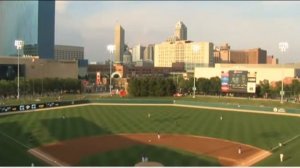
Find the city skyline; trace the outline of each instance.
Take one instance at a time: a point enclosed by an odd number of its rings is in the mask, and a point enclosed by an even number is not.
[[[248,2],[220,2],[194,1],[182,2],[178,1],[174,2],[166,1],[145,2],[141,1],[136,2],[130,1],[129,2],[105,1],[100,2],[94,1],[85,2],[75,1],[57,1],[56,12],[56,44],[75,45],[85,46],[86,58],[92,61],[99,61],[103,62],[109,58],[109,53],[106,49],[106,45],[114,43],[114,27],[117,22],[122,25],[125,31],[125,43],[132,47],[138,44],[146,45],[164,41],[173,34],[175,25],[178,21],[182,21],[187,27],[188,31],[188,39],[197,42],[204,41],[211,42],[217,45],[228,43],[233,50],[260,48],[267,50],[268,55],[273,55],[284,63],[300,62],[300,50],[297,49],[300,39],[295,38],[300,31],[300,23],[296,21],[300,19],[300,11],[296,10],[300,2],[287,1],[289,2],[274,1],[266,2],[262,1]],[[289,42],[289,48],[283,56],[279,49],[278,42],[285,41]]]

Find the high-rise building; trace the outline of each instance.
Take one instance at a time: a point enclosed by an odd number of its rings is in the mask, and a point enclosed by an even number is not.
[[[154,44],[150,44],[145,48],[144,53],[143,61],[144,60],[153,61],[154,59],[154,47],[155,45]]]
[[[215,45],[214,54],[215,63],[229,63],[230,61],[230,45],[229,47],[228,43],[224,44],[226,45],[216,46]]]
[[[31,55],[38,56],[41,58],[50,59],[54,59],[54,45],[55,13],[55,0],[51,0],[45,1],[40,0],[38,1],[0,1],[0,22],[1,20],[0,29],[0,55],[5,56],[17,56],[17,51],[14,45],[14,40],[20,40],[24,41],[24,50],[21,51],[21,55]]]
[[[266,64],[267,62],[267,51],[259,48],[254,48],[256,49],[240,50],[231,50],[230,53],[230,63],[243,64]]]
[[[76,46],[57,45],[55,45],[55,59],[58,60],[80,60],[84,59],[84,47]]]
[[[115,48],[114,57],[115,55],[114,62],[116,64],[118,64],[123,62],[123,54],[125,50],[125,44],[124,39],[125,41],[125,36],[124,29],[120,26],[122,25],[118,24],[115,27],[115,32],[114,37],[115,35],[114,40]]]
[[[165,42],[158,44],[155,45],[154,53],[154,66],[157,67],[172,67],[172,63],[185,63],[187,72],[188,71],[192,71],[193,70],[195,66],[199,66],[204,67],[213,66],[214,62],[213,48],[213,44],[209,42],[202,42],[180,41],[176,41],[174,42]]]
[[[215,63],[225,63],[244,64],[266,64],[268,60],[267,59],[267,51],[260,48],[249,49],[245,50],[231,50],[229,45],[226,43],[225,45],[217,46],[215,47],[214,51],[214,55]]]
[[[145,47],[140,45],[140,44],[137,45],[132,48],[132,61],[134,62],[138,61],[143,60],[144,56],[144,53]]]
[[[187,28],[183,22],[181,21],[180,21],[176,23],[174,36],[177,37],[178,40],[187,40]]]

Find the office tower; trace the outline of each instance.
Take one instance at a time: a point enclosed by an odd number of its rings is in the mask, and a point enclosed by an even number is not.
[[[125,38],[125,34],[124,30],[119,23],[115,27],[114,42],[115,46],[114,59],[114,63],[117,64],[122,63],[123,59],[123,55],[125,48],[125,41],[124,43]]]
[[[145,48],[144,52],[144,56],[143,60],[148,60],[153,61],[154,55],[154,44],[150,44]]]
[[[57,45],[55,45],[55,59],[58,60],[80,60],[84,59],[84,47],[76,46]]]
[[[229,63],[230,61],[230,47],[228,43],[224,43],[226,44],[219,46],[215,46],[214,53],[215,64],[216,63]]]
[[[55,0],[50,0],[46,1],[0,1],[0,22],[1,20],[0,29],[0,56],[17,56],[17,51],[14,45],[14,40],[20,40],[24,41],[24,48],[21,54],[28,55],[38,56],[41,58],[54,59],[54,40],[55,18]]]
[[[266,64],[267,62],[267,51],[260,48],[254,48],[256,49],[240,50],[231,50],[230,53],[230,63],[241,64]]]
[[[174,34],[177,39],[180,40],[187,40],[187,28],[182,21],[180,21],[176,23],[175,30],[175,34]]]
[[[134,62],[138,61],[143,60],[144,56],[144,53],[145,47],[140,45],[140,44],[137,45],[132,48],[132,61]]]

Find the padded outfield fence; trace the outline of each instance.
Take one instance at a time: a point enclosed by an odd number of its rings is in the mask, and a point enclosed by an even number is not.
[[[134,99],[122,98],[118,99],[114,98],[108,99],[110,98],[101,98],[97,99],[90,99],[89,102],[94,103],[120,103],[125,104],[123,103],[134,104],[175,104],[184,105],[201,106],[214,107],[221,108],[234,109],[251,110],[267,112],[274,112],[273,109],[275,107],[261,106],[263,105],[258,106],[250,105],[241,105],[237,103],[229,103],[211,102],[207,102],[196,100],[185,100],[161,99],[143,98],[139,99],[135,98]],[[285,108],[286,113],[289,113],[300,114],[300,109],[290,108]]]
[[[98,99],[89,99],[89,102],[94,103],[120,103],[125,104],[123,103],[134,104],[173,104],[173,100],[169,99],[157,99],[153,98],[145,99],[141,99],[133,98],[135,99],[121,98],[110,98],[112,99],[106,98],[100,98]]]
[[[66,106],[80,104],[84,104],[89,103],[89,100],[67,100],[63,101],[51,101],[47,102],[29,103],[17,105],[14,105],[0,106],[0,114],[14,112],[20,112],[33,111],[37,109],[54,108],[52,107]]]
[[[181,100],[176,100],[176,104],[188,105],[199,106],[217,107],[220,108],[236,109],[249,110],[261,111],[268,112],[274,112],[273,109],[275,107],[260,106],[242,105],[235,103],[220,103],[214,102],[216,103],[208,102],[197,101]],[[286,113],[289,113],[300,114],[300,109],[289,108],[285,108]]]
[[[196,99],[196,100],[169,99],[165,98],[166,99],[160,98],[97,98],[95,99],[88,99],[74,100],[56,101],[46,102],[32,103],[17,105],[0,106],[0,114],[3,113],[22,111],[22,112],[27,111],[32,111],[36,109],[50,108],[55,107],[62,106],[66,106],[79,104],[98,103],[114,103],[119,104],[117,103],[124,104],[175,104],[182,105],[201,106],[221,108],[232,109],[251,110],[267,112],[273,112],[273,107],[253,105],[247,105],[235,103],[208,102],[200,101]],[[300,114],[300,109],[290,108],[285,108],[286,113]]]

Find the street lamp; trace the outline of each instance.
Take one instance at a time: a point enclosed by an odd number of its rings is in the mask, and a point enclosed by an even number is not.
[[[195,98],[195,93],[196,89],[195,82],[195,71],[196,63],[196,59],[194,61],[194,75],[193,88],[192,87],[193,93],[193,98]],[[196,45],[196,44],[192,46],[192,48],[193,52],[197,54],[200,49],[199,45]],[[196,56],[194,57],[196,58]]]
[[[110,80],[109,86],[110,90],[110,96],[112,94],[111,89],[112,91],[111,78],[111,72],[112,74],[111,70],[112,72],[111,65],[111,55],[114,53],[115,49],[115,45],[110,45],[112,44],[108,45],[107,44],[107,49],[110,53],[110,72],[109,76]]]
[[[285,53],[288,48],[288,43],[286,42],[280,42],[279,44],[279,48],[283,55],[284,57],[284,51]],[[283,104],[283,95],[284,97],[283,82],[284,78],[283,73],[283,68],[282,70],[282,76],[281,89],[280,93],[281,97],[281,99],[280,103]]]
[[[15,46],[18,52],[18,68],[17,72],[18,70],[17,75],[17,99],[19,100],[20,95],[19,82],[19,59],[20,51],[23,47],[24,45],[24,41],[20,40],[15,40]]]

